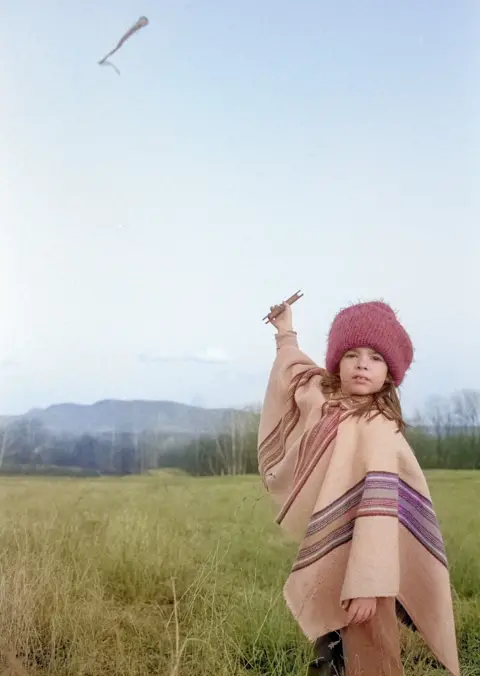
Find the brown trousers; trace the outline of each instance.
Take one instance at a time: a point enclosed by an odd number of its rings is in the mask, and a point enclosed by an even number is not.
[[[376,614],[368,623],[346,627],[341,631],[345,664],[345,676],[403,676],[404,673],[401,662],[399,629],[394,598],[378,598]]]

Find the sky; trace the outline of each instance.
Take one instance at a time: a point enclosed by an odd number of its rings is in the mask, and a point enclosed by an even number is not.
[[[4,0],[0,5],[0,388],[0,414],[14,414],[60,402],[92,403],[105,398],[166,399],[206,406],[241,406],[261,401],[275,352],[273,329],[260,321],[271,305],[301,289],[305,295],[293,308],[301,349],[322,364],[328,330],[335,312],[352,301],[382,298],[392,304],[415,343],[415,362],[401,392],[406,412],[422,406],[430,397],[479,386],[480,134],[480,9],[476,1],[358,0],[259,0],[223,1],[86,0],[82,2]],[[132,37],[112,59],[122,75],[97,63],[142,14],[150,24]]]

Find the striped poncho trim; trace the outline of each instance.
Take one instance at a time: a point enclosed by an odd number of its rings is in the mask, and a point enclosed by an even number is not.
[[[444,566],[448,567],[446,553],[438,522],[431,502],[421,495],[395,474],[386,472],[369,472],[363,480],[326,508],[313,514],[309,522],[306,538],[316,534],[319,539],[313,545],[302,547],[292,568],[293,571],[302,569],[321,559],[336,548],[352,540],[356,519],[377,516],[396,517],[402,525],[416,538],[418,542]]]

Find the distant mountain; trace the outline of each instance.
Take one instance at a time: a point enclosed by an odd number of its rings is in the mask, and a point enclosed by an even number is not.
[[[33,409],[24,415],[15,417],[21,419],[39,420],[48,429],[57,433],[64,432],[74,434],[90,433],[95,434],[114,431],[121,432],[140,432],[146,430],[154,430],[173,433],[200,434],[215,434],[231,426],[233,415],[243,417],[249,414],[232,409],[210,409],[168,401],[120,400],[103,400],[90,405],[83,405],[67,403],[53,405],[43,409]],[[4,416],[0,420],[0,425],[8,422],[13,418]]]

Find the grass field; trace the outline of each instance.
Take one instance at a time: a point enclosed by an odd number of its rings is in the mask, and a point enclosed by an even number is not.
[[[274,508],[256,477],[196,479],[166,473],[148,477],[81,480],[76,479],[0,478],[0,640],[22,659],[28,674],[91,676],[161,674],[167,676],[285,676],[305,674],[311,650],[284,605],[282,587],[296,549],[272,522]],[[451,561],[463,676],[480,675],[480,473],[435,473],[428,475]],[[428,666],[427,655],[415,638],[405,638],[407,675],[438,676],[443,672]]]

